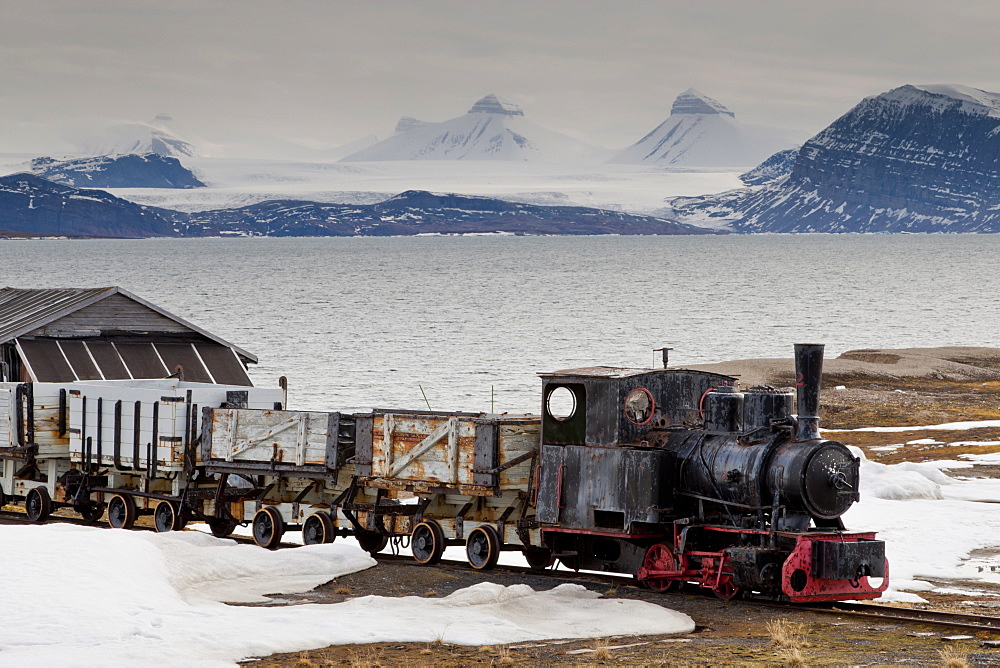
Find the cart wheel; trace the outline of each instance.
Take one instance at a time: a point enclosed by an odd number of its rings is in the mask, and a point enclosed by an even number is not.
[[[209,518],[207,522],[213,535],[217,537],[222,538],[229,536],[235,529],[238,525],[238,523],[235,519],[225,518]]]
[[[130,495],[120,494],[115,494],[108,503],[108,523],[113,528],[128,529],[132,528],[137,517],[138,513],[134,500]]]
[[[179,530],[179,515],[175,506],[172,502],[166,500],[162,500],[157,503],[154,512],[154,525],[157,532],[166,532]]]
[[[554,562],[554,556],[550,549],[542,547],[529,547],[522,552],[528,564],[530,569],[537,571],[543,570],[551,566]]]
[[[470,533],[466,543],[466,553],[469,564],[476,570],[489,570],[496,566],[500,553],[500,542],[497,532],[492,526],[482,525],[477,527]]]
[[[94,523],[100,520],[104,513],[105,508],[103,504],[97,502],[89,501],[74,507],[74,509],[82,516],[84,520]]]
[[[303,543],[307,545],[330,543],[334,541],[335,537],[333,521],[328,513],[322,512],[317,512],[308,516],[303,524],[302,531]]]
[[[279,511],[272,506],[261,509],[255,514],[252,525],[253,538],[256,544],[267,549],[273,549],[277,547],[284,533],[284,522]]]
[[[25,508],[28,519],[32,522],[39,523],[45,522],[48,518],[52,511],[52,503],[48,491],[45,487],[34,487],[28,493],[25,502]]]
[[[420,564],[429,565],[437,563],[442,557],[445,545],[444,535],[438,523],[432,520],[419,523],[413,530],[411,537],[411,547],[414,559]]]
[[[389,536],[383,533],[374,531],[361,530],[354,533],[355,537],[361,548],[373,556],[385,548],[388,544]]]

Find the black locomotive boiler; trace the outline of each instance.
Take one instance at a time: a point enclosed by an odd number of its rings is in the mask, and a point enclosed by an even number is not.
[[[755,592],[796,602],[877,598],[889,583],[883,542],[872,533],[847,533],[840,518],[858,500],[859,462],[842,443],[821,438],[818,427],[819,395],[824,346],[798,343],[795,347],[796,393],[758,386],[737,392],[731,377],[683,369],[633,370],[599,367],[544,374],[540,465],[537,471],[537,519],[545,549],[572,568],[631,573],[652,589],[666,591],[682,583],[696,583],[727,599],[743,592]]]

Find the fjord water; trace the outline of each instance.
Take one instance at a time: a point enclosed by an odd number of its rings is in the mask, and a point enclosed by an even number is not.
[[[258,385],[273,385],[281,374],[289,377],[291,408],[353,411],[375,407],[424,408],[445,410],[537,412],[540,404],[538,373],[590,365],[652,366],[659,361],[652,349],[670,345],[672,364],[680,365],[752,357],[790,357],[793,342],[826,342],[828,358],[853,348],[957,345],[1000,346],[1000,237],[985,235],[736,235],[714,237],[521,237],[497,236],[374,238],[282,238],[0,241],[0,284],[21,287],[88,287],[118,285],[257,355],[261,362],[250,372]]]

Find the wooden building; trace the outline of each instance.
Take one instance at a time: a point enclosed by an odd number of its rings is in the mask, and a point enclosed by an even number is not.
[[[252,354],[119,287],[50,289],[22,289],[8,287],[0,289],[0,381],[70,382],[80,380],[115,380],[164,378],[178,375],[187,381],[246,386],[253,386],[245,368],[258,359]]]

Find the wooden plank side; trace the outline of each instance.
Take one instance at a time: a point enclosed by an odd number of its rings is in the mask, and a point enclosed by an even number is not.
[[[0,387],[0,448],[14,447],[16,439],[14,432],[13,404],[14,402],[14,384],[2,383],[3,387]]]
[[[475,425],[472,419],[443,415],[419,415],[380,413],[374,416],[373,435],[372,477],[440,483],[447,485],[472,485],[475,450]],[[448,433],[449,419],[454,423],[453,436]],[[386,438],[386,422],[391,425],[390,438]],[[430,436],[441,436],[433,441],[427,441]]]
[[[524,421],[522,422],[507,422],[501,423],[499,431],[499,466],[527,453],[538,450],[540,442],[540,423],[536,421]],[[534,472],[533,462],[537,464],[537,454],[534,460],[530,458],[501,472],[499,482],[501,489],[526,489],[530,479]]]
[[[215,409],[213,413],[210,458],[217,461],[281,462],[297,465],[327,465],[327,431],[330,423],[327,413],[244,409]]]

